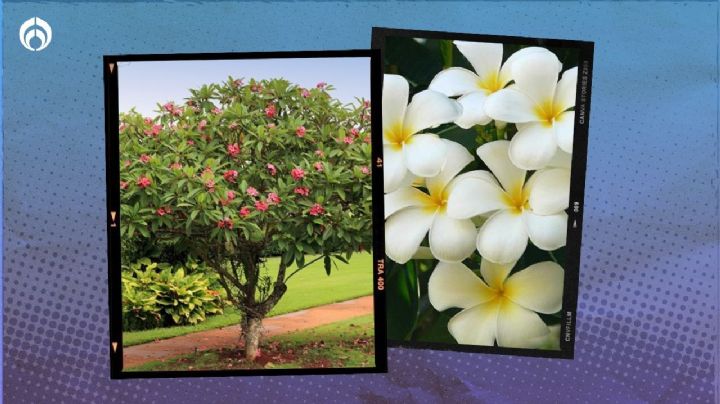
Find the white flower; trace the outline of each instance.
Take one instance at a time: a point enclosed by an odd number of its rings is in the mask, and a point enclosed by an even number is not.
[[[462,179],[458,179],[448,197],[447,208],[448,215],[456,219],[466,219],[483,214],[492,213],[479,230],[477,237],[477,249],[484,258],[496,263],[507,263],[517,261],[526,249],[529,238],[538,248],[549,251],[562,247],[566,244],[567,215],[564,211],[569,205],[570,170],[565,168],[550,168],[536,172],[525,182],[526,171],[513,165],[508,156],[509,141],[500,140],[484,144],[477,149],[477,153],[493,175],[486,171],[475,171],[473,175],[465,174]]]
[[[414,187],[407,186],[385,195],[385,233],[386,255],[395,262],[405,263],[416,254],[422,241],[429,232],[429,246],[433,256],[442,261],[459,262],[471,255],[475,248],[476,227],[469,218],[455,219],[448,215],[447,202],[448,196],[457,182],[474,174],[463,174],[456,177],[457,173],[473,160],[472,155],[460,144],[447,140],[442,140],[447,150],[447,162],[439,174],[425,180],[426,193]]]
[[[524,55],[516,60],[511,67],[514,84],[489,96],[484,105],[486,114],[494,119],[515,123],[518,131],[513,137],[509,152],[511,161],[517,166],[529,170],[541,169],[552,159],[558,147],[568,153],[572,152],[575,112],[568,109],[575,107],[577,75],[577,67],[565,71],[558,82],[558,59],[553,53],[535,52]]]
[[[441,311],[454,307],[464,309],[449,320],[448,330],[458,343],[469,345],[492,345],[496,340],[499,347],[534,348],[546,340],[550,330],[537,313],[551,314],[560,311],[562,302],[564,277],[564,270],[557,264],[551,261],[534,264],[507,277],[514,264],[501,265],[482,260],[480,270],[483,281],[462,263],[439,263],[431,275],[428,286],[430,304],[437,310]]]
[[[435,91],[427,90],[417,93],[408,105],[409,87],[406,79],[398,75],[384,75],[382,108],[384,168],[384,192],[392,192],[404,185],[408,185],[416,176],[429,177],[437,175],[445,163],[446,146],[438,136],[428,133],[419,134],[422,130],[436,127],[442,124],[454,121],[461,114],[462,108],[459,103]]]
[[[486,114],[484,107],[485,101],[488,96],[504,88],[513,79],[511,67],[515,61],[524,55],[540,52],[551,53],[547,49],[539,47],[530,47],[524,48],[514,53],[502,64],[503,45],[499,43],[493,43],[458,41],[453,42],[474,68],[475,72],[459,67],[452,67],[444,70],[437,74],[429,85],[430,89],[440,92],[450,97],[461,96],[458,101],[463,107],[462,115],[454,122],[459,126],[466,129],[476,125],[486,125],[493,119]],[[560,65],[558,60],[558,70]]]

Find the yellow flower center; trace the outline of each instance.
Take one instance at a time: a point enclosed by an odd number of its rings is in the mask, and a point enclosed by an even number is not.
[[[557,105],[552,100],[548,100],[544,102],[536,105],[534,111],[536,115],[539,119],[542,124],[549,127],[553,125],[553,124],[564,111],[561,107]]]
[[[404,144],[409,143],[412,137],[412,132],[403,127],[402,122],[398,122],[388,127],[388,128],[384,133],[385,140],[396,150],[400,150]]]
[[[479,78],[476,84],[481,89],[488,95],[498,91],[503,88],[503,84],[499,76],[498,72],[493,72],[482,78]]]
[[[529,194],[523,187],[522,181],[515,186],[512,187],[503,194],[503,201],[511,212],[518,214],[522,213],[524,209],[528,208]]]

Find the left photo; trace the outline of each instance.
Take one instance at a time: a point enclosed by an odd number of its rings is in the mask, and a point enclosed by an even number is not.
[[[273,374],[381,372],[386,370],[384,301],[374,273],[374,257],[384,257],[384,248],[373,235],[374,209],[382,213],[382,206],[373,206],[373,182],[382,185],[381,178],[373,179],[373,161],[381,155],[372,151],[372,102],[375,92],[371,78],[380,67],[373,50],[226,54],[105,56],[108,201],[109,273],[112,374],[113,378]]]

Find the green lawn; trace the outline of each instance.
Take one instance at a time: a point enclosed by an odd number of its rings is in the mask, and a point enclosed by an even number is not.
[[[270,311],[270,316],[292,312],[307,308],[346,300],[372,294],[373,279],[372,253],[366,252],[353,254],[348,265],[338,261],[338,269],[334,267],[330,276],[326,275],[322,260],[316,262],[297,273],[288,282],[288,290],[275,307]],[[181,335],[238,324],[240,320],[240,313],[234,307],[226,307],[223,314],[209,317],[202,323],[192,326],[181,326],[139,331],[123,332],[123,347],[132,346],[160,339],[165,339]],[[268,259],[264,270],[274,278],[278,267],[279,258],[275,257]],[[315,257],[307,256],[306,262],[310,261]],[[294,267],[287,270],[288,275],[293,272]]]
[[[244,359],[242,349],[232,349],[210,350],[160,361],[155,361],[124,370],[129,371],[207,370],[247,369],[270,368],[327,368],[350,367],[373,367],[375,363],[374,324],[372,315],[366,315],[299,332],[272,337],[261,343],[261,356],[253,362],[249,362]]]

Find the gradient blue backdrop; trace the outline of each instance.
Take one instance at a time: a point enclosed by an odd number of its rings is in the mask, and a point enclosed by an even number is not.
[[[4,191],[4,397],[9,403],[206,402],[438,401],[529,402],[714,402],[716,395],[718,312],[718,4],[714,2],[689,3],[381,2],[164,2],[160,3],[50,2],[6,2],[3,15]],[[370,375],[109,381],[102,65],[102,54],[368,48],[371,26],[382,26],[592,40],[596,46],[589,147],[576,354],[573,361],[398,349],[390,350],[388,375]],[[19,45],[17,30],[23,21],[37,14],[54,26],[54,42],[41,53],[30,53]]]

